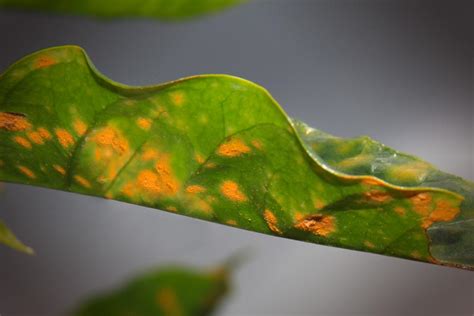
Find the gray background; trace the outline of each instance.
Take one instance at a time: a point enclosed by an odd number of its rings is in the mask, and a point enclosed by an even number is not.
[[[199,73],[228,73],[249,79],[265,86],[291,116],[303,119],[314,126],[340,136],[367,134],[395,148],[421,156],[445,170],[474,180],[473,113],[473,1],[299,1],[255,0],[250,3],[217,15],[182,23],[167,23],[145,20],[103,22],[86,18],[15,12],[0,12],[0,70],[26,54],[45,47],[64,44],[78,44],[85,48],[98,68],[113,80],[134,85],[152,84]],[[88,294],[116,285],[136,272],[161,263],[180,262],[207,267],[217,263],[241,248],[252,247],[255,255],[236,272],[233,294],[220,309],[220,315],[471,315],[473,311],[474,273],[392,258],[320,246],[266,236],[131,205],[19,185],[7,185],[1,200],[0,215],[22,239],[34,247],[38,255],[30,257],[0,247],[0,315],[59,315]]]

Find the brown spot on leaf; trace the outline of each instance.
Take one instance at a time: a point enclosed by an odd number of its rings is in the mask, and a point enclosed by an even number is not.
[[[25,138],[21,136],[16,136],[12,138],[14,139],[13,140],[20,145],[25,148],[30,149],[32,148],[32,146],[30,142]]]
[[[278,221],[275,215],[270,210],[266,209],[264,210],[263,216],[267,224],[271,231],[278,234],[282,234],[282,233],[278,226]]]
[[[33,171],[28,168],[24,166],[20,166],[22,165],[16,167],[25,175],[29,178],[34,179],[36,178],[36,176]]]
[[[317,215],[310,215],[306,217],[300,221],[295,224],[295,228],[304,231],[311,232],[311,233],[325,237],[335,231],[335,221],[334,217],[327,215],[315,214]]]
[[[241,140],[236,138],[233,138],[228,141],[220,145],[217,151],[218,154],[222,156],[229,157],[234,157],[242,155],[242,154],[250,152],[250,148]]]
[[[227,198],[233,201],[240,202],[246,201],[247,199],[246,195],[242,192],[241,191],[237,183],[228,179],[221,184],[220,189],[221,193]]]
[[[63,148],[67,148],[74,144],[74,139],[70,133],[66,130],[61,128],[58,128],[54,130],[59,142]]]
[[[15,113],[4,112],[0,112],[0,129],[1,129],[9,131],[20,131],[25,130],[31,128],[31,124],[29,122],[23,114]]]

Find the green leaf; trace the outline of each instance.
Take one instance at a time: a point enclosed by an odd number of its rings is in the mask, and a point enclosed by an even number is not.
[[[224,75],[201,75],[150,87],[131,87],[109,81],[94,68],[82,49],[71,45],[44,50],[26,57],[9,68],[0,78],[0,181],[23,183],[102,197],[146,206],[262,233],[316,243],[472,269],[474,263],[473,238],[473,184],[439,171],[421,160],[392,150],[365,137],[345,140],[311,129],[302,123],[292,122],[266,90],[246,80]]]
[[[246,0],[149,0],[145,1],[127,0],[103,0],[99,1],[93,0],[64,0],[60,1],[54,0],[0,0],[0,7],[57,12],[108,18],[121,17],[146,17],[164,19],[170,20],[187,18],[205,14],[213,13],[227,8],[245,1]]]
[[[134,279],[126,285],[116,291],[97,296],[83,304],[73,315],[80,316],[125,315],[146,316],[202,316],[209,315],[214,311],[221,300],[227,293],[229,286],[229,274],[226,267],[208,272],[197,271],[186,267],[171,266],[167,268],[160,268],[149,272]]]
[[[5,223],[1,220],[0,221],[0,243],[22,252],[29,254],[34,254],[34,251],[29,247],[22,243],[8,228]]]

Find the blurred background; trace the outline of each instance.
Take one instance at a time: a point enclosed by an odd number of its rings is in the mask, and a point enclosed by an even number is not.
[[[163,22],[141,19],[104,21],[89,18],[0,10],[0,71],[27,53],[55,45],[76,44],[84,47],[99,70],[114,80],[131,85],[148,85],[200,73],[223,73],[237,75],[261,84],[269,90],[290,116],[302,119],[313,126],[339,136],[349,137],[366,134],[392,147],[422,157],[446,171],[474,180],[473,33],[474,1],[360,0],[254,0],[225,12],[183,22]],[[222,226],[138,206],[20,185],[6,185],[0,199],[0,215],[18,236],[37,251],[33,258],[0,246],[0,315],[60,315],[92,293],[113,287],[144,269],[161,264],[177,262],[207,267],[217,264],[240,249],[250,247],[255,253],[235,274],[233,292],[217,312],[222,316],[255,315],[472,315],[474,311],[474,273],[466,271],[282,239]]]

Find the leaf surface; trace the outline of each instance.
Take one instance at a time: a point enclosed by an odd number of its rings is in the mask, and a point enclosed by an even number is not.
[[[72,315],[81,316],[124,315],[147,316],[202,316],[211,315],[221,300],[227,293],[229,285],[229,278],[228,271],[224,268],[209,272],[198,271],[185,267],[171,266],[167,268],[160,268],[137,277],[119,289],[111,292],[98,295],[86,302],[75,311]]]
[[[201,75],[150,87],[131,87],[109,81],[94,68],[82,49],[72,46],[47,49],[30,55],[10,67],[0,78],[0,181],[23,183],[102,197],[146,206],[253,231],[310,242],[472,269],[474,262],[473,239],[473,184],[457,177],[443,173],[419,159],[393,150],[366,137],[344,140],[307,127],[304,123],[292,121],[266,90],[246,80],[225,75]]]
[[[137,0],[102,0],[98,1],[94,0],[0,0],[0,7],[9,8],[58,12],[109,18],[122,17],[146,17],[170,20],[187,18],[219,11],[245,1],[246,0]]]

